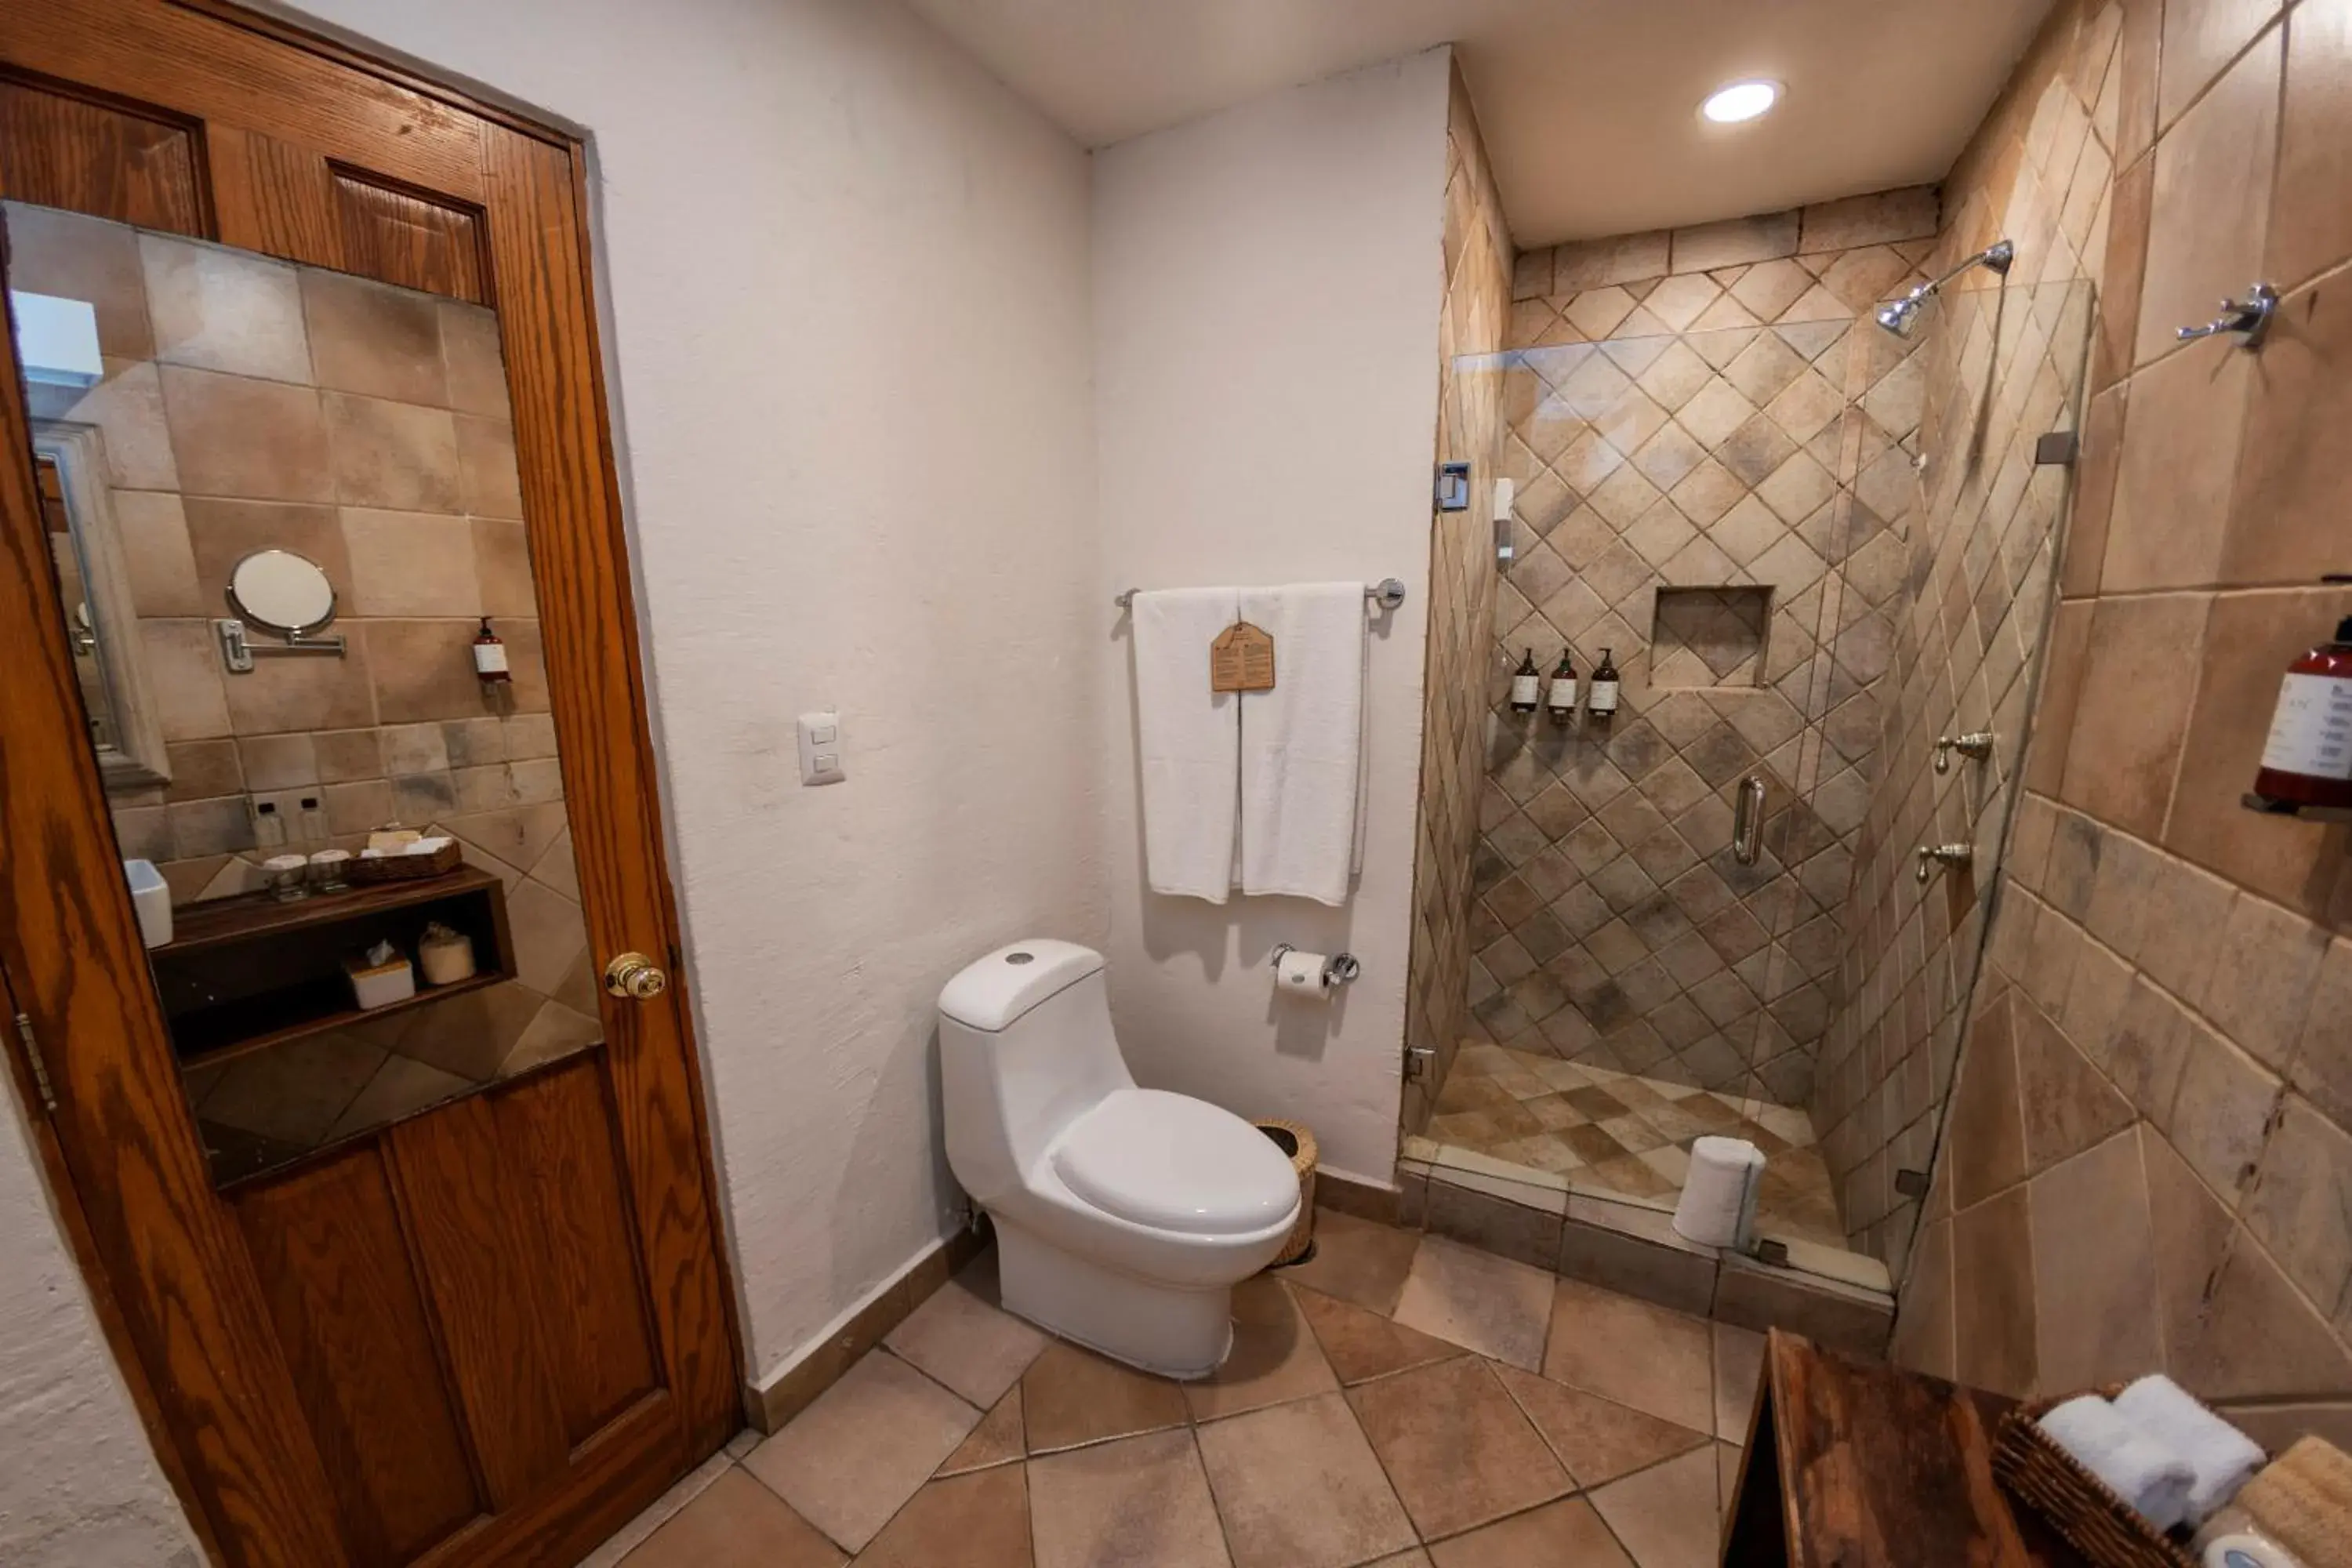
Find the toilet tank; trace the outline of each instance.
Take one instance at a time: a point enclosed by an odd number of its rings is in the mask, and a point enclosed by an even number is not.
[[[943,1108],[948,1157],[959,1183],[984,1205],[1020,1186],[1022,1173],[1041,1157],[1062,1129],[1109,1093],[1134,1086],[1112,1035],[1101,954],[1073,943],[1038,938],[1011,944],[973,963],[951,979],[940,994],[940,1029]]]

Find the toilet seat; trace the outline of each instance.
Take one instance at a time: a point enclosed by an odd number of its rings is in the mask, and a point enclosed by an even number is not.
[[[1109,1215],[1153,1229],[1201,1236],[1231,1236],[1262,1231],[1294,1215],[1299,1198],[1297,1180],[1287,1159],[1255,1127],[1220,1108],[1187,1096],[1151,1089],[1125,1089],[1108,1095],[1070,1126],[1049,1156],[1054,1172],[1075,1196]]]

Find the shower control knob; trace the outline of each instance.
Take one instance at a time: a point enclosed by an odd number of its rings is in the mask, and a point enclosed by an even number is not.
[[[614,997],[640,1001],[648,1001],[664,994],[667,983],[666,973],[644,953],[630,952],[614,956],[606,965],[604,977],[605,989]]]

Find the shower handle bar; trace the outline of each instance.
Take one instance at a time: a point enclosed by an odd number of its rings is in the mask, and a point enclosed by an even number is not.
[[[1760,774],[1749,774],[1741,781],[1737,793],[1733,837],[1733,851],[1736,861],[1742,866],[1756,864],[1760,851],[1760,833],[1768,787]]]
[[[1365,586],[1364,595],[1367,600],[1376,603],[1383,610],[1393,610],[1403,604],[1407,595],[1407,588],[1402,581],[1389,576],[1376,584]],[[1141,590],[1130,587],[1114,595],[1114,605],[1122,611],[1131,609],[1134,597]]]

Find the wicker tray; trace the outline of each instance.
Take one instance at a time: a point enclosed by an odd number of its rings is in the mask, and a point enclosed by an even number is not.
[[[347,879],[357,885],[422,879],[443,875],[457,868],[462,862],[462,848],[454,838],[431,854],[369,857],[354,856],[346,865]]]
[[[1992,1468],[1999,1482],[2100,1568],[2198,1568],[2194,1559],[2158,1531],[2096,1477],[2046,1436],[2037,1424],[2041,1416],[2076,1394],[2014,1406],[2001,1416],[1992,1455]],[[2123,1384],[2110,1384],[2093,1391],[2110,1401],[2122,1392]]]
[[[1254,1124],[1287,1155],[1299,1182],[1301,1199],[1300,1213],[1281,1251],[1267,1267],[1276,1267],[1297,1260],[1306,1253],[1313,1239],[1315,1184],[1318,1148],[1313,1133],[1303,1124],[1285,1120],[1262,1120]]]

